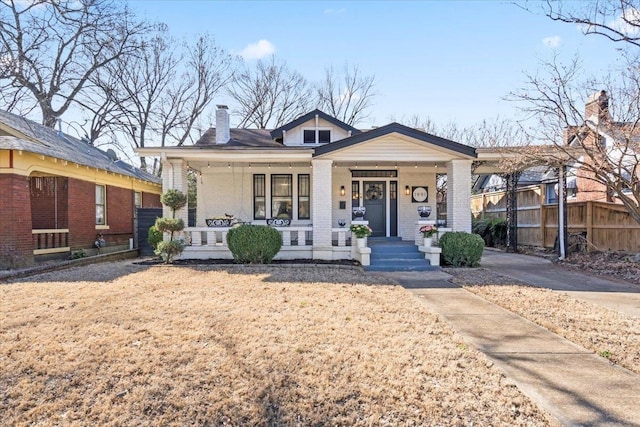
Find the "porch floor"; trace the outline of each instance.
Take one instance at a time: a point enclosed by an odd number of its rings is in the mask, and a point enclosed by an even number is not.
[[[363,268],[367,271],[380,271],[384,272],[407,271],[441,271],[440,266],[432,266],[429,261],[424,258],[424,254],[419,252],[418,248],[413,241],[404,241],[397,237],[388,238],[384,237],[370,237],[368,240],[368,245],[371,249],[370,265]]]

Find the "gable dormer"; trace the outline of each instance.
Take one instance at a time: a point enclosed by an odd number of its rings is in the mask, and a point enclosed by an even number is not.
[[[316,109],[272,131],[271,135],[274,140],[280,141],[286,146],[319,146],[334,142],[348,137],[360,133],[359,130],[325,113],[320,110]]]

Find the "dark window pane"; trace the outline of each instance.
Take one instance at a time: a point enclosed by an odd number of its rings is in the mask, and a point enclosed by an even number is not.
[[[298,219],[310,219],[310,174],[299,174],[298,177]]]
[[[254,193],[253,192],[254,204],[254,219],[266,219],[266,211],[265,194],[266,190],[265,185],[265,174],[255,174],[253,178],[254,183],[253,187]]]
[[[315,130],[304,130],[304,143],[315,143]]]
[[[319,141],[317,142],[323,143],[327,143],[331,142],[331,134],[330,130],[320,130],[319,133]]]

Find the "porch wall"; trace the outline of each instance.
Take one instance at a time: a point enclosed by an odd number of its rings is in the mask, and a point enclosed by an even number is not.
[[[29,177],[11,174],[0,174],[0,200],[2,200],[2,215],[0,215],[0,257],[0,269],[11,268],[18,268],[30,265],[34,262],[31,231],[31,213],[29,183]]]
[[[420,218],[417,209],[420,206],[430,206],[432,211],[431,216],[427,219],[436,220],[437,216],[436,187],[436,173],[425,168],[409,168],[399,168],[398,194],[399,202],[399,210],[398,214],[399,222],[398,233],[403,240],[414,240],[416,231],[416,223]],[[409,186],[410,190],[414,186],[427,186],[429,191],[427,203],[412,203],[412,195],[405,195],[405,186]]]

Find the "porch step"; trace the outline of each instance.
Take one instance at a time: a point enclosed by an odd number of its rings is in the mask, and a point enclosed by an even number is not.
[[[440,266],[431,266],[428,260],[424,259],[424,254],[420,253],[417,246],[411,241],[403,241],[398,238],[392,238],[388,239],[382,238],[368,238],[368,245],[371,249],[371,265],[365,267],[365,271],[382,271],[386,272],[403,271],[440,271]]]

